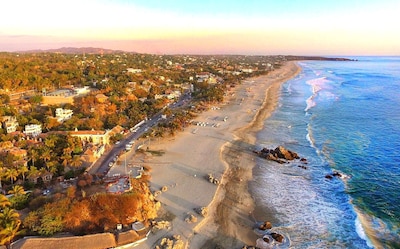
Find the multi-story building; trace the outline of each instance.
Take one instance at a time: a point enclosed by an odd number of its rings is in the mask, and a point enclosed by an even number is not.
[[[58,108],[55,111],[55,115],[57,119],[57,121],[61,123],[62,122],[71,118],[73,114],[73,111],[68,109]]]
[[[42,126],[39,124],[30,124],[25,126],[24,134],[28,136],[31,136],[35,137],[41,134],[42,132]]]
[[[3,128],[6,130],[8,134],[16,131],[17,128],[19,124],[17,121],[16,117],[12,116],[4,116],[2,120]]]

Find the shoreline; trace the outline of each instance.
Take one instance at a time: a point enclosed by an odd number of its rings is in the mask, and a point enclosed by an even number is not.
[[[217,238],[226,237],[220,246],[226,246],[226,242],[229,242],[231,248],[243,246],[243,243],[247,245],[254,246],[257,238],[259,238],[253,231],[256,222],[267,220],[274,223],[275,219],[270,212],[264,212],[258,209],[254,202],[249,188],[249,184],[252,179],[252,172],[255,165],[255,160],[256,156],[252,153],[256,142],[256,135],[263,127],[263,121],[270,117],[278,104],[280,93],[281,85],[297,75],[302,69],[292,61],[292,65],[285,65],[292,68],[286,69],[281,75],[279,71],[275,72],[278,76],[271,74],[269,79],[265,79],[269,84],[265,91],[264,99],[261,106],[256,113],[252,121],[245,126],[238,129],[234,132],[235,137],[235,141],[225,144],[221,150],[224,155],[223,159],[229,166],[224,177],[226,177],[225,194],[223,198],[218,205],[217,210],[217,225],[219,225],[218,234]],[[231,209],[232,205],[236,210]]]
[[[151,189],[161,193],[155,198],[161,202],[163,215],[171,220],[171,225],[169,229],[159,231],[150,235],[147,241],[137,247],[139,248],[153,248],[160,243],[162,238],[179,235],[181,243],[186,248],[240,248],[244,245],[254,245],[258,237],[253,231],[255,218],[273,220],[273,217],[265,217],[265,213],[260,212],[257,208],[249,191],[248,185],[252,179],[252,170],[255,165],[255,157],[252,152],[256,141],[256,134],[263,126],[263,121],[270,116],[278,103],[281,85],[298,74],[301,69],[295,62],[290,61],[266,75],[256,77],[244,80],[233,91],[226,103],[217,108],[199,114],[196,120],[209,123],[219,123],[216,127],[210,125],[206,127],[189,127],[175,137],[152,141],[149,145],[151,150],[163,151],[163,155],[155,156],[146,152],[142,159],[143,165],[151,165]],[[218,186],[207,181],[207,174],[212,174],[221,182]],[[203,218],[194,211],[203,207],[208,207],[208,214]],[[195,221],[188,221],[188,217],[195,217]]]

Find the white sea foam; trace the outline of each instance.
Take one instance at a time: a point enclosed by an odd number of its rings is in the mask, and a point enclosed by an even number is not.
[[[360,238],[366,241],[367,245],[371,248],[373,248],[373,246],[371,242],[368,238],[365,232],[359,219],[359,217],[357,217],[355,221],[355,223],[356,231]]]
[[[322,77],[318,78],[306,81],[307,84],[311,86],[312,91],[312,95],[306,100],[306,106],[305,110],[306,112],[317,105],[316,101],[315,100],[322,90],[330,89],[329,88],[327,84],[329,82],[331,82],[325,78],[327,77]],[[323,95],[330,96],[330,98],[335,98],[334,94],[330,92],[328,92]]]
[[[260,198],[259,202],[265,203],[265,206],[274,207],[277,217],[281,224],[275,224],[279,230],[286,229],[286,235],[291,237],[290,241],[294,248],[330,248],[333,243],[340,248],[346,248],[345,243],[347,242],[331,242],[328,238],[334,238],[339,230],[342,217],[344,216],[342,211],[332,203],[327,201],[315,190],[315,186],[310,182],[311,178],[303,175],[307,175],[311,173],[310,171],[302,171],[294,165],[283,166],[273,163],[268,163],[267,167],[263,168],[263,174],[257,174],[256,180],[258,184],[264,186],[262,189],[258,189],[256,196]],[[266,188],[273,191],[265,191]]]

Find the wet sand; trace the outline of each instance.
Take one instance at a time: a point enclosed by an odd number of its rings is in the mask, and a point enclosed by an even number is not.
[[[149,153],[135,156],[132,160],[136,164],[140,163],[151,167],[151,190],[162,192],[156,198],[162,203],[161,216],[171,220],[171,227],[167,230],[162,230],[150,235],[146,241],[136,248],[155,248],[163,237],[170,237],[178,234],[185,248],[240,248],[244,245],[254,245],[257,237],[253,230],[255,219],[263,219],[274,220],[273,213],[258,211],[247,185],[252,179],[252,170],[255,165],[255,156],[252,152],[255,145],[257,131],[263,128],[263,121],[271,115],[278,102],[281,84],[292,78],[300,72],[300,68],[293,61],[288,63],[266,75],[245,80],[230,92],[224,103],[200,114],[194,121],[204,122],[206,126],[190,126],[172,138],[166,138],[147,141],[143,141],[151,151],[163,152],[161,156]],[[206,217],[199,215],[195,210],[203,207],[208,207],[208,213]],[[208,174],[212,174],[221,184],[215,184],[208,182]],[[191,215],[197,219],[191,222],[184,221]]]

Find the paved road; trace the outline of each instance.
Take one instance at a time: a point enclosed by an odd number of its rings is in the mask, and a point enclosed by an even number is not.
[[[108,172],[109,168],[109,164],[115,160],[115,157],[121,154],[125,151],[126,146],[131,140],[136,140],[142,136],[147,130],[156,125],[161,118],[162,110],[148,120],[134,133],[130,132],[129,135],[118,143],[112,146],[112,148],[106,151],[87,171],[88,173],[93,174],[100,173],[104,173]],[[170,105],[169,108],[173,109],[182,106],[188,102],[186,101],[190,98],[189,94],[184,94],[178,101]]]

